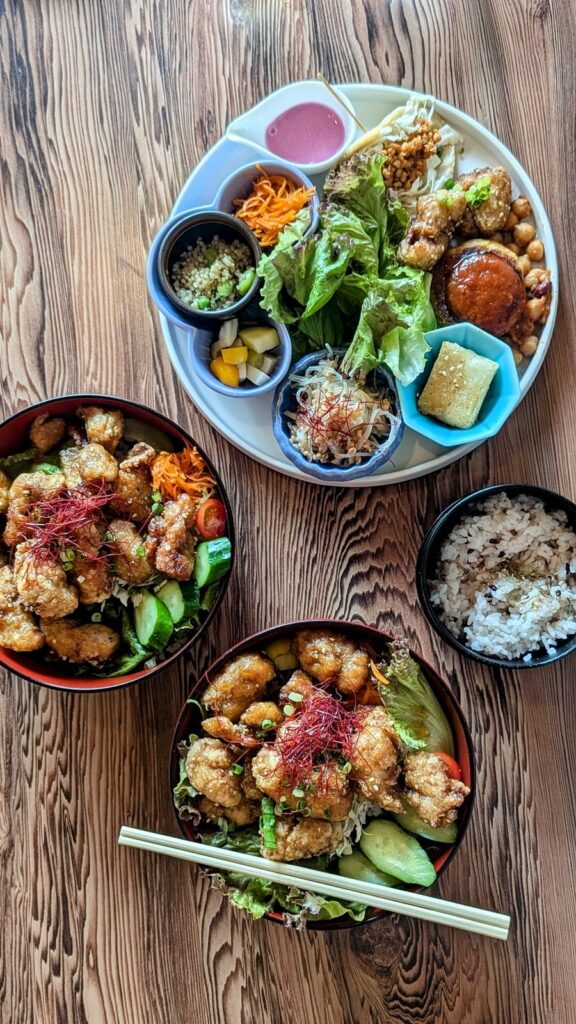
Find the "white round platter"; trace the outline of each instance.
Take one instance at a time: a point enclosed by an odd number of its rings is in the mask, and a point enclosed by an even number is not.
[[[192,402],[219,433],[250,457],[281,473],[323,486],[336,486],[312,478],[303,473],[284,457],[273,436],[271,417],[272,396],[267,394],[246,399],[229,399],[207,388],[192,374],[188,354],[193,333],[173,326],[161,315],[162,332],[173,367]],[[558,267],[551,227],[545,210],[533,183],[511,152],[490,132],[478,122],[449,104],[436,100],[437,112],[459,131],[464,140],[464,153],[457,160],[457,173],[479,166],[504,166],[512,176],[514,195],[521,193],[528,197],[532,206],[538,236],[544,244],[546,266],[552,271],[553,295],[549,318],[543,330],[536,354],[520,366],[521,400],[527,393],[541,367],[552,336],[558,303]],[[436,471],[454,462],[472,450],[475,445],[446,449],[407,429],[393,460],[376,473],[343,483],[344,487],[375,487],[401,483]],[[172,214],[212,203],[220,183],[239,166],[258,159],[254,150],[224,137],[208,152],[189,177],[174,206]],[[404,104],[411,94],[410,90],[382,85],[364,84],[347,84],[339,87],[350,99],[361,122],[370,129],[397,106]]]

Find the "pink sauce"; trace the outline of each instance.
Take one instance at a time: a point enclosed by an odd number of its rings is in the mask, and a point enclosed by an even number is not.
[[[310,102],[296,105],[282,113],[267,127],[265,137],[266,147],[278,156],[298,164],[318,163],[328,159],[341,148],[345,140],[345,128],[343,122],[336,112],[321,103]]]

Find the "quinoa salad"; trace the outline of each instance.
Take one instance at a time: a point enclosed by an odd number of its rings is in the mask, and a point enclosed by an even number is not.
[[[430,598],[441,620],[454,636],[474,651],[487,656],[505,659],[522,658],[528,663],[537,650],[553,655],[557,644],[576,633],[576,535],[569,525],[565,511],[548,509],[540,499],[526,495],[511,497],[504,492],[491,496],[457,524],[442,544],[435,579],[430,582]]]
[[[226,241],[215,234],[209,243],[200,237],[193,246],[188,246],[172,267],[171,278],[174,289],[181,300],[192,308],[203,310],[223,309],[232,305],[248,292],[255,278],[255,269],[251,252],[247,245],[237,239]]]

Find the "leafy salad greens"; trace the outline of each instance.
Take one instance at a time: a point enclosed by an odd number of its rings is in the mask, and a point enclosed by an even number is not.
[[[291,331],[295,358],[327,345],[347,349],[340,369],[351,375],[364,377],[377,366],[384,365],[402,384],[410,384],[424,368],[428,347],[424,334],[437,326],[430,300],[430,274],[398,263],[395,250],[405,233],[409,215],[398,201],[389,201],[381,171],[385,158],[379,149],[368,149],[353,155],[330,172],[325,182],[319,232],[303,239],[309,217],[306,211],[284,230],[276,247],[259,261],[258,272],[263,279],[261,304],[275,321],[295,325]]]

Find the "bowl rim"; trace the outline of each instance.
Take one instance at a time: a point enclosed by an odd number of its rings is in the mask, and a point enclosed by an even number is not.
[[[544,667],[569,656],[576,651],[576,634],[564,641],[564,646],[557,648],[554,654],[526,661],[521,658],[501,659],[474,651],[455,637],[440,619],[431,603],[428,587],[430,560],[434,548],[466,513],[468,507],[493,495],[504,492],[515,496],[525,493],[540,499],[544,504],[572,515],[576,530],[576,504],[563,495],[536,484],[501,483],[479,488],[467,495],[455,500],[440,513],[427,530],[420,545],[416,562],[416,588],[421,607],[430,625],[441,638],[460,654],[482,664],[501,669],[532,669]]]
[[[387,385],[394,395],[395,400],[396,414],[400,422],[393,437],[389,437],[384,446],[385,451],[377,451],[359,465],[344,467],[328,464],[315,463],[306,459],[290,442],[284,428],[285,415],[279,411],[287,390],[291,385],[290,377],[328,356],[324,348],[306,354],[289,368],[289,373],[278,383],[272,405],[272,430],[277,443],[285,456],[298,468],[312,478],[337,483],[373,473],[383,464],[391,460],[403,437],[405,423],[401,408],[397,385],[394,377],[386,367],[378,365],[370,373],[380,372],[386,379]],[[331,348],[332,353],[340,358],[347,350],[343,348]]]
[[[232,549],[230,568],[225,576],[214,604],[197,630],[183,645],[155,666],[125,675],[98,679],[87,678],[84,685],[65,685],[57,679],[39,679],[24,668],[6,662],[8,648],[0,647],[0,666],[28,682],[47,689],[69,693],[94,694],[120,689],[144,681],[164,670],[189,651],[200,639],[217,614],[227,593],[235,563],[236,553],[236,533],[230,500],[219,473],[210,458],[189,432],[164,414],[141,402],[104,393],[75,393],[56,396],[25,406],[0,423],[0,432],[26,414],[47,408],[57,402],[66,401],[120,403],[121,411],[126,412],[126,407],[142,410],[169,428],[171,437],[174,430],[194,446],[205,461],[216,481],[219,495],[226,508],[228,531]],[[25,652],[8,652],[8,659],[14,654]],[[78,682],[83,683],[83,677],[78,676]],[[66,678],[67,683],[77,677]]]
[[[179,774],[179,756],[176,745],[181,741],[185,722],[191,713],[189,702],[208,681],[208,676],[231,658],[257,643],[263,646],[265,639],[273,639],[278,633],[305,628],[324,629],[335,631],[341,628],[351,632],[359,630],[381,645],[390,642],[395,638],[386,631],[358,620],[322,618],[310,618],[282,623],[259,630],[240,640],[213,660],[194,682],[180,711],[172,736],[168,761],[168,788],[170,801],[178,829],[185,838],[189,838],[183,821],[179,817],[173,801],[173,785]],[[459,700],[439,672],[420,654],[410,646],[410,654],[418,661],[434,690],[440,692],[444,701],[450,706],[461,728],[469,760],[470,774],[470,793],[465,801],[456,840],[442,856],[442,862],[437,869],[437,881],[454,858],[466,835],[477,793],[477,773],[475,753],[471,733]],[[367,908],[374,913],[359,923],[348,917],[324,921],[310,921],[306,923],[306,930],[330,931],[361,927],[382,919],[388,912]],[[269,911],[263,917],[277,924],[283,924],[282,913]],[[414,887],[418,892],[432,887]]]
[[[469,321],[462,321],[457,323],[443,325],[425,333],[426,341],[452,341],[452,336],[464,329],[474,335],[480,335],[496,346],[497,354],[486,356],[494,362],[498,361],[498,367],[503,376],[503,386],[510,394],[502,395],[500,400],[504,407],[490,428],[478,421],[472,427],[462,429],[451,427],[423,414],[418,411],[416,388],[423,386],[432,371],[433,365],[426,365],[410,385],[397,384],[398,398],[406,425],[419,435],[427,438],[446,448],[469,444],[479,444],[499,433],[518,406],[521,396],[520,383],[511,347],[505,342]],[[468,345],[464,337],[458,343],[479,355],[485,354],[477,351],[473,345]],[[446,431],[451,433],[447,436],[443,436]],[[442,431],[443,437],[437,436]],[[435,354],[436,359],[439,349]]]
[[[233,318],[253,299],[260,286],[260,280],[256,271],[262,252],[260,245],[250,228],[232,214],[212,206],[208,208],[199,208],[184,212],[176,218],[170,218],[160,230],[164,232],[161,239],[156,256],[156,268],[159,284],[168,300],[183,314],[203,320],[208,324],[212,321]],[[217,309],[202,310],[190,306],[181,300],[172,285],[166,270],[166,266],[172,247],[184,233],[192,227],[203,223],[221,223],[235,231],[250,248],[255,272],[254,280],[248,291],[231,305]]]

